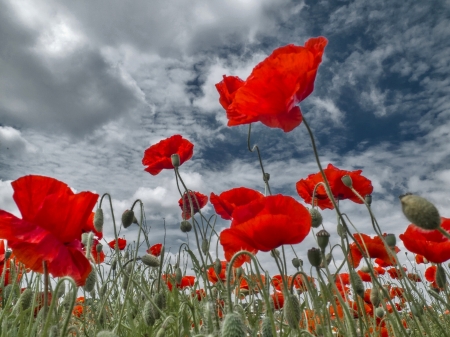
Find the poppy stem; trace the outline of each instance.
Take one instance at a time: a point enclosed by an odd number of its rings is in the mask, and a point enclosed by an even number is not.
[[[446,231],[445,231],[440,225],[437,229],[440,233],[448,239],[450,239],[450,233],[449,233]]]
[[[44,281],[44,301],[43,316],[44,320],[46,319],[48,311],[48,294],[49,282],[49,278],[47,262],[46,260],[43,261]]]
[[[252,152],[256,149],[262,172],[262,175],[265,186],[269,192],[269,195],[272,195],[268,180],[268,179],[265,172],[259,148],[256,144],[255,144],[252,148],[250,144],[251,132],[251,126],[252,124],[250,122],[249,126],[247,142],[247,146],[249,151]]]

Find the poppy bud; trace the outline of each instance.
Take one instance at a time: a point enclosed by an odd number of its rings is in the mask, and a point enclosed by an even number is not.
[[[272,249],[270,252],[271,257],[276,258],[274,257],[279,257],[280,255],[280,253],[278,249]]]
[[[270,179],[270,174],[269,173],[265,173],[263,177],[263,181],[267,183]]]
[[[160,263],[159,259],[155,256],[151,254],[145,254],[145,255],[141,257],[141,261],[148,266],[153,267],[159,267]]]
[[[271,322],[270,317],[266,316],[262,321],[261,326],[261,337],[274,337],[273,335]]]
[[[202,242],[201,248],[203,253],[206,255],[208,253],[209,249],[209,243],[207,239],[203,239]]]
[[[4,294],[3,299],[7,301],[10,295],[12,294],[13,286],[12,284],[8,284],[4,289]]]
[[[365,196],[365,201],[370,207],[372,203],[372,195],[369,194]]]
[[[352,180],[350,176],[348,175],[344,175],[341,179],[341,180],[346,187],[351,188],[352,188]]]
[[[321,225],[323,220],[322,216],[319,211],[315,208],[308,209],[311,216],[311,225],[313,228],[317,228]]]
[[[162,310],[165,308],[166,302],[165,294],[162,292],[158,292],[160,293],[155,294],[153,298],[153,301],[160,310]],[[154,314],[155,319],[159,319],[160,317],[160,312],[155,307]]]
[[[396,244],[396,239],[395,234],[387,234],[384,238],[387,244],[390,248],[394,248]]]
[[[87,278],[85,283],[84,287],[83,287],[86,292],[89,292],[93,290],[95,286],[97,280],[97,276],[95,268],[92,268],[92,269]]]
[[[419,317],[423,315],[423,307],[422,307],[417,304],[413,303],[411,304],[410,305],[411,313],[414,315]]]
[[[82,243],[85,247],[90,246],[92,245],[94,237],[92,232],[88,232],[90,233],[82,233],[81,241]]]
[[[299,268],[303,265],[303,261],[301,259],[297,258],[293,258],[292,261],[292,263],[295,268]]]
[[[101,232],[102,232],[103,228],[104,220],[103,211],[101,208],[97,208],[97,209],[94,216],[94,227],[96,231]]]
[[[243,275],[243,268],[241,267],[239,267],[235,269],[236,276],[237,278],[241,278]]]
[[[171,161],[174,168],[178,168],[180,165],[180,156],[176,153],[177,154],[172,154],[171,157]]]
[[[217,258],[214,263],[214,270],[217,276],[219,276],[221,272],[222,268],[222,266],[221,261]]]
[[[102,252],[103,248],[103,245],[99,243],[96,245],[96,249],[97,253],[98,253]]]
[[[175,280],[176,284],[181,284],[182,280],[182,272],[180,268],[178,268],[180,267],[176,268],[175,275]]]
[[[222,328],[222,337],[246,337],[247,335],[246,327],[239,314],[233,312],[226,315]]]
[[[370,301],[374,307],[378,307],[381,302],[380,294],[379,290],[375,287],[373,287],[370,292]]]
[[[446,274],[444,269],[440,263],[437,267],[435,279],[436,279],[436,283],[440,289],[444,288],[446,284]]]
[[[379,307],[377,309],[376,307],[375,313],[378,318],[383,318],[385,314],[385,312],[383,308]]]
[[[144,322],[145,322],[148,327],[152,326],[155,324],[155,320],[154,313],[153,305],[150,301],[146,301],[144,306],[143,313]]]
[[[321,250],[316,248],[311,248],[311,249],[307,251],[307,256],[310,263],[313,267],[319,267],[321,263],[322,259],[321,254]]]
[[[134,212],[131,210],[126,210],[122,215],[122,223],[124,228],[126,228],[130,227],[133,222],[134,218]]]
[[[346,230],[344,226],[339,222],[337,226],[337,231],[338,235],[342,238],[345,237],[346,233]]]
[[[369,268],[371,267],[364,265],[366,266],[361,267],[361,268],[360,270],[365,273],[369,273],[371,269]]]
[[[350,270],[350,275],[353,285],[355,292],[358,295],[362,298],[364,298],[364,287],[363,282],[361,278],[357,273],[352,270],[351,272]]]
[[[180,228],[182,232],[187,233],[185,232],[190,232],[192,228],[192,226],[190,222],[185,220],[183,220],[180,225]]]
[[[325,250],[329,242],[330,233],[325,230],[321,230],[316,234],[317,238],[317,242],[319,246],[322,250]]]
[[[127,250],[124,255],[124,259],[127,260],[129,259],[130,254],[128,250]]]
[[[103,330],[104,331],[100,331],[96,336],[97,337],[119,337],[114,333],[109,331]]]
[[[116,270],[117,264],[117,260],[118,259],[114,258],[111,263],[111,268],[114,272]]]
[[[423,229],[428,230],[434,230],[440,227],[441,219],[438,211],[436,207],[430,202],[424,198],[411,194],[401,195],[400,198],[403,212],[407,219],[417,226]]]
[[[287,294],[283,297],[285,298],[284,307],[284,312],[289,326],[294,330],[298,328],[301,316],[301,311],[300,304],[298,299],[295,295],[291,294]]]

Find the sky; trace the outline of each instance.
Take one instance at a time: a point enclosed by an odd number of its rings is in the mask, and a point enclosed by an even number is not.
[[[165,170],[155,177],[146,172],[141,162],[145,148],[175,134],[181,134],[195,145],[193,158],[180,167],[181,174],[189,188],[207,195],[242,186],[264,191],[257,154],[247,151],[247,126],[227,127],[226,115],[214,85],[226,74],[247,78],[253,68],[275,49],[288,44],[303,45],[310,37],[325,36],[328,41],[313,93],[299,105],[315,136],[322,165],[332,164],[344,170],[361,169],[374,186],[372,207],[383,232],[398,234],[403,233],[409,223],[402,213],[398,196],[406,192],[415,193],[433,202],[444,217],[449,217],[450,153],[449,141],[450,123],[450,1],[365,0],[343,1],[235,0],[221,1],[197,0],[135,1],[0,0],[0,180],[0,208],[20,216],[12,197],[11,181],[28,174],[46,175],[63,181],[76,190],[111,194],[116,219],[138,199],[143,201],[151,244],[162,242],[166,223],[166,245],[172,253],[188,238],[179,229],[181,214],[178,204],[179,195],[172,170]],[[256,123],[252,127],[252,144],[258,144],[273,193],[290,195],[302,202],[295,189],[295,182],[318,170],[306,129],[303,124],[288,133]],[[369,217],[363,206],[345,200],[340,206],[360,232],[374,234]],[[324,225],[336,243],[336,214],[332,211],[323,211]],[[294,249],[306,261],[306,251],[316,245],[310,235]],[[107,215],[104,232],[107,239],[113,239],[111,216]],[[130,242],[137,239],[137,228],[120,230]],[[259,253],[258,257],[269,265],[273,262],[268,254]],[[220,231],[230,223],[219,219],[216,226]],[[210,204],[202,210],[208,217],[214,213]],[[399,254],[404,258],[404,247]]]

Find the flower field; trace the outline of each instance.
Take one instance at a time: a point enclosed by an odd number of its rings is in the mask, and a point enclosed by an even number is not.
[[[399,237],[383,231],[371,209],[373,185],[361,170],[345,170],[330,164],[323,168],[311,129],[298,104],[313,92],[314,83],[327,43],[324,37],[310,38],[303,46],[289,45],[279,48],[255,67],[247,80],[226,74],[216,87],[230,127],[248,124],[247,148],[261,165],[261,191],[240,186],[224,191],[192,191],[182,177],[183,164],[193,157],[194,145],[181,135],[173,135],[149,147],[143,154],[142,164],[153,180],[163,170],[171,170],[180,195],[180,231],[195,239],[195,246],[189,240],[179,245],[171,260],[163,242],[152,242],[145,228],[145,217],[142,200],[137,200],[121,215],[115,214],[109,193],[100,195],[87,191],[76,193],[65,183],[50,177],[27,175],[12,182],[13,198],[21,214],[21,218],[0,209],[0,246],[1,286],[0,336],[93,336],[102,337],[125,336],[159,337],[212,336],[234,337],[257,336],[449,336],[450,314],[447,262],[450,258],[450,219],[442,217],[434,205],[420,196],[408,193],[399,197],[398,205],[410,223]],[[288,132],[305,127],[303,131],[308,133],[317,163],[317,171],[294,182],[298,195],[271,194],[270,174],[265,171],[262,150],[251,144],[251,125],[256,122]],[[372,228],[372,233],[362,233],[340,209],[340,203],[355,203],[363,209]],[[326,209],[334,210],[337,235],[333,237],[323,223],[322,211]],[[271,271],[257,259],[260,252],[270,252],[277,271]],[[399,260],[398,239],[413,257],[407,264]],[[113,228],[115,238],[109,242],[102,237],[105,226]],[[315,247],[305,247],[304,241],[309,234],[314,237]],[[201,211],[209,202],[214,208],[214,214],[206,214]],[[131,225],[139,229],[137,237],[126,234]],[[228,224],[221,231],[215,226],[218,219]],[[297,256],[288,262],[287,251]],[[336,255],[345,257],[338,261]]]

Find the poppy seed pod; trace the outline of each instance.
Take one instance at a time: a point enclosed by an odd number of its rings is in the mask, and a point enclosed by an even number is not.
[[[270,174],[269,173],[265,173],[263,177],[263,181],[266,182],[268,182],[270,179]]]
[[[396,238],[394,234],[387,234],[384,238],[387,244],[390,248],[394,248],[396,244]]]
[[[101,208],[97,208],[97,209],[94,216],[94,227],[96,231],[101,232],[102,232],[103,228],[104,220],[103,211]]]
[[[295,295],[291,294],[287,294],[283,297],[285,298],[284,307],[284,311],[288,324],[291,328],[292,329],[298,329],[301,316],[301,311],[300,304],[298,299]]]
[[[352,180],[350,176],[348,175],[344,175],[341,179],[342,183],[347,187],[350,188],[352,188]]]
[[[245,337],[247,334],[246,327],[239,314],[237,313],[233,313],[233,312],[226,315],[222,328],[222,337]]]
[[[378,289],[379,288],[373,287],[370,292],[370,301],[374,307],[378,307],[381,302],[380,293]]]
[[[192,227],[191,223],[189,221],[183,220],[180,225],[180,230],[185,233],[191,231]]]
[[[292,261],[292,263],[295,268],[299,268],[303,265],[303,261],[301,259],[297,258],[293,258]]]
[[[365,201],[370,207],[372,203],[372,195],[369,194],[365,196]]]
[[[383,318],[385,314],[385,312],[383,308],[379,307],[377,309],[376,307],[375,314],[378,318]]]
[[[153,267],[159,267],[160,263],[159,259],[155,256],[151,254],[147,254],[141,257],[141,261],[148,266]]]
[[[103,245],[99,243],[98,243],[95,248],[96,248],[97,253],[98,253],[102,252],[103,248]]]
[[[325,230],[321,230],[316,234],[317,238],[317,242],[319,246],[322,250],[325,250],[329,242],[330,234]]]
[[[171,161],[174,168],[178,168],[180,165],[180,156],[176,153],[177,154],[172,154],[171,157]]]
[[[310,263],[313,267],[319,267],[321,263],[322,259],[321,254],[321,250],[317,248],[311,248],[311,249],[307,251],[307,256]]]
[[[403,212],[407,219],[417,226],[423,229],[428,230],[434,230],[440,227],[441,219],[438,211],[436,207],[430,202],[424,198],[411,194],[401,195],[400,198]]]
[[[311,216],[311,225],[313,228],[317,228],[321,225],[323,220],[322,216],[319,211],[315,208],[311,208],[309,211],[309,212]]]
[[[446,274],[444,269],[440,263],[437,267],[435,279],[436,279],[436,283],[440,289],[444,288],[446,284]]]
[[[5,261],[9,259],[12,254],[12,250],[8,249],[7,251],[6,249],[5,256]]]
[[[272,249],[270,252],[271,257],[276,258],[274,257],[279,257],[280,255],[280,253],[278,249]]]
[[[134,218],[134,212],[131,210],[126,210],[122,215],[122,223],[124,227],[125,228],[126,228],[130,227],[133,222]]]

